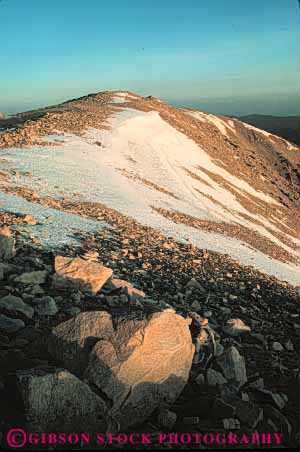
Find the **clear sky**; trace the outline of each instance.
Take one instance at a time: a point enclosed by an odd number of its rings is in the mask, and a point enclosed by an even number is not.
[[[0,0],[0,110],[10,113],[44,105],[48,105],[93,92],[112,89],[130,90],[145,95],[152,94],[176,105],[194,106],[207,111],[229,114],[259,113],[284,115],[300,114],[300,10],[298,0],[53,0]]]

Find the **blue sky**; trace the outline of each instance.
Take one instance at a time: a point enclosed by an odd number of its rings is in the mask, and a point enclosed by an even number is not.
[[[300,11],[297,0],[55,0],[1,0],[0,5],[0,33],[1,37],[0,66],[0,110],[10,113],[58,102],[93,92],[112,89],[130,90],[145,95],[152,94],[176,105],[194,106],[207,111],[229,114],[259,113],[284,115],[300,114]]]

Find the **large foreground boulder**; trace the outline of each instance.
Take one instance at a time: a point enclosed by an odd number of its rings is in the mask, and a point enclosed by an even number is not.
[[[112,318],[107,312],[92,312],[84,313],[54,328],[49,341],[49,351],[56,358],[61,360],[67,368],[80,373],[85,369],[84,378],[90,385],[103,393],[111,402],[110,416],[119,424],[121,429],[141,423],[150,416],[153,411],[167,407],[173,404],[180,394],[188,380],[194,352],[188,321],[171,310],[166,310],[139,320],[120,317]]]
[[[66,289],[70,290],[74,289],[83,291],[94,295],[99,291],[112,275],[112,270],[97,263],[84,260],[80,258],[71,258],[60,256],[55,257],[55,274],[53,277],[53,288],[64,290]]]
[[[17,378],[18,384],[23,398],[27,419],[29,420],[30,430],[38,432],[79,432],[104,431],[106,424],[107,411],[106,406],[102,399],[93,392],[89,386],[67,371],[65,370],[57,370],[49,373],[33,369],[19,372]]]
[[[48,349],[51,355],[63,363],[66,367],[77,375],[81,375],[87,365],[90,353],[95,343],[101,339],[110,339],[114,334],[114,330],[111,315],[103,310],[98,312],[84,312],[69,320],[60,324],[52,330],[48,343]]]

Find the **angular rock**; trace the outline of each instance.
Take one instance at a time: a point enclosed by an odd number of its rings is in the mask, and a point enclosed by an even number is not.
[[[75,317],[81,313],[81,309],[78,307],[75,306],[71,307],[64,309],[64,313],[69,316],[71,317]]]
[[[96,312],[85,312],[80,314],[76,317],[60,324],[53,329],[48,341],[48,350],[53,357],[64,363],[65,366],[74,373],[80,373],[86,368],[89,354],[95,343],[101,339],[109,339],[114,335],[114,330],[111,315],[103,310]]]
[[[54,299],[50,296],[46,296],[38,299],[34,299],[34,310],[38,315],[43,316],[52,316],[56,315],[59,310]]]
[[[167,409],[165,409],[161,411],[157,417],[158,424],[162,429],[164,431],[168,431],[166,432],[172,431],[173,428],[177,420],[177,414]]]
[[[200,373],[195,380],[198,385],[200,386],[204,386],[206,384],[206,380],[204,374]]]
[[[26,272],[19,276],[15,278],[15,282],[24,284],[25,285],[35,285],[44,284],[46,281],[48,273],[48,271],[44,270],[40,270],[42,271],[38,271]]]
[[[229,319],[227,323],[223,328],[224,333],[225,333],[233,337],[237,337],[243,334],[251,332],[251,328],[245,324],[242,320],[237,318],[238,319]]]
[[[41,295],[45,293],[45,290],[39,285],[35,285],[33,286],[29,286],[28,288],[30,292],[31,295],[35,295],[36,296]]]
[[[226,418],[228,419],[223,419],[223,426],[225,430],[236,430],[240,428],[240,423],[238,419],[230,418]]]
[[[201,306],[199,302],[196,300],[191,304],[191,308],[195,311],[197,312],[201,310]]]
[[[71,258],[60,256],[55,257],[55,274],[53,277],[53,288],[64,290],[73,289],[80,290],[95,295],[103,286],[112,275],[112,270],[97,263],[84,260],[80,258]]]
[[[105,289],[110,292],[113,291],[117,291],[127,287],[132,288],[133,286],[130,282],[117,278],[111,277],[106,283],[104,287],[104,289]]]
[[[292,427],[288,419],[281,412],[270,405],[266,405],[265,404],[264,409],[265,418],[267,418],[271,419],[276,426],[276,431],[278,432],[282,432],[287,436],[291,436],[292,432]]]
[[[145,298],[145,294],[143,291],[133,287],[126,287],[122,289],[122,293],[126,295],[129,299],[131,301],[139,301]]]
[[[283,409],[288,401],[288,397],[284,394],[275,393],[269,390],[262,388],[259,392],[265,396],[264,398],[269,402],[273,403],[281,410]]]
[[[227,383],[227,381],[221,373],[211,368],[209,368],[207,372],[207,377],[206,375],[207,381],[207,383],[211,386],[221,386]]]
[[[289,340],[284,344],[286,349],[286,350],[290,351],[294,351],[294,346],[292,341],[290,340]]]
[[[104,418],[108,415],[106,405],[101,398],[92,391],[89,386],[67,371],[59,369],[49,373],[34,369],[18,372],[17,379],[18,383],[23,399],[26,415],[30,422],[30,430],[38,432],[78,432],[105,431],[100,428],[105,426]]]
[[[24,302],[20,297],[16,297],[12,295],[8,295],[0,299],[0,311],[2,310],[20,313],[30,319],[34,316],[34,312],[33,308],[25,303]]]
[[[183,389],[189,377],[194,350],[188,325],[189,322],[170,309],[154,314],[147,320],[123,320],[115,325],[115,332],[111,340],[105,339],[97,342],[90,355],[89,363],[85,375],[85,379],[97,387],[109,397],[113,404],[111,412],[112,417],[117,420],[122,428],[141,423],[146,419],[157,409],[166,408],[173,404]]]
[[[257,390],[263,390],[264,388],[264,379],[260,377],[253,381],[249,384],[249,387]]]
[[[282,352],[284,351],[284,347],[278,342],[273,342],[272,347],[273,350],[277,352]]]
[[[6,316],[2,314],[0,314],[0,332],[6,334],[11,334],[15,333],[21,329],[25,327],[25,323],[22,320],[18,319],[14,319]]]
[[[244,357],[242,357],[236,347],[232,346],[226,350],[223,354],[216,359],[218,363],[222,369],[225,376],[227,380],[237,383],[241,386],[247,382],[247,377]]]
[[[263,420],[263,409],[254,404],[253,403],[241,400],[242,401],[239,401],[236,407],[236,415],[239,420],[244,424],[248,426],[252,429],[255,429],[259,422]]]
[[[204,288],[202,286],[196,279],[192,278],[191,279],[188,283],[187,283],[185,287],[187,288],[199,290],[201,293],[205,293],[206,292]]]

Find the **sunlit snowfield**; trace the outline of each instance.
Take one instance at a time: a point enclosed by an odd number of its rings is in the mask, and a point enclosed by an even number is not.
[[[254,189],[246,182],[234,176],[213,161],[210,156],[193,141],[162,119],[157,111],[143,112],[128,108],[113,115],[110,119],[111,130],[90,129],[83,137],[65,134],[45,138],[58,140],[64,145],[15,149],[10,147],[2,155],[8,160],[4,167],[32,173],[32,177],[17,177],[17,184],[29,187],[44,195],[79,199],[92,202],[100,202],[147,225],[160,230],[168,236],[190,242],[202,248],[228,254],[243,264],[249,265],[296,285],[300,284],[300,268],[294,264],[276,261],[237,239],[175,223],[156,212],[152,207],[178,211],[202,220],[239,224],[259,233],[290,253],[299,257],[299,253],[280,241],[269,231],[276,230],[276,226],[260,215],[255,215],[245,209],[231,192],[197,168],[199,179],[195,180],[185,170],[194,171],[198,165],[213,173],[221,176],[238,190],[269,203],[278,204],[271,197]],[[96,221],[49,209],[46,213],[44,207],[29,203],[18,197],[0,194],[1,207],[14,211],[31,212],[37,216],[50,218],[48,223],[33,229],[33,233],[41,238],[45,243],[52,244],[59,238],[59,243],[68,242],[74,230],[90,231],[104,226]],[[220,118],[198,112],[202,120],[214,121],[216,126],[226,135],[226,127],[234,127],[234,122],[223,124]],[[290,241],[300,245],[300,241],[291,236],[287,236]],[[114,102],[118,103],[122,96],[115,96]],[[231,209],[223,209],[224,204]]]

